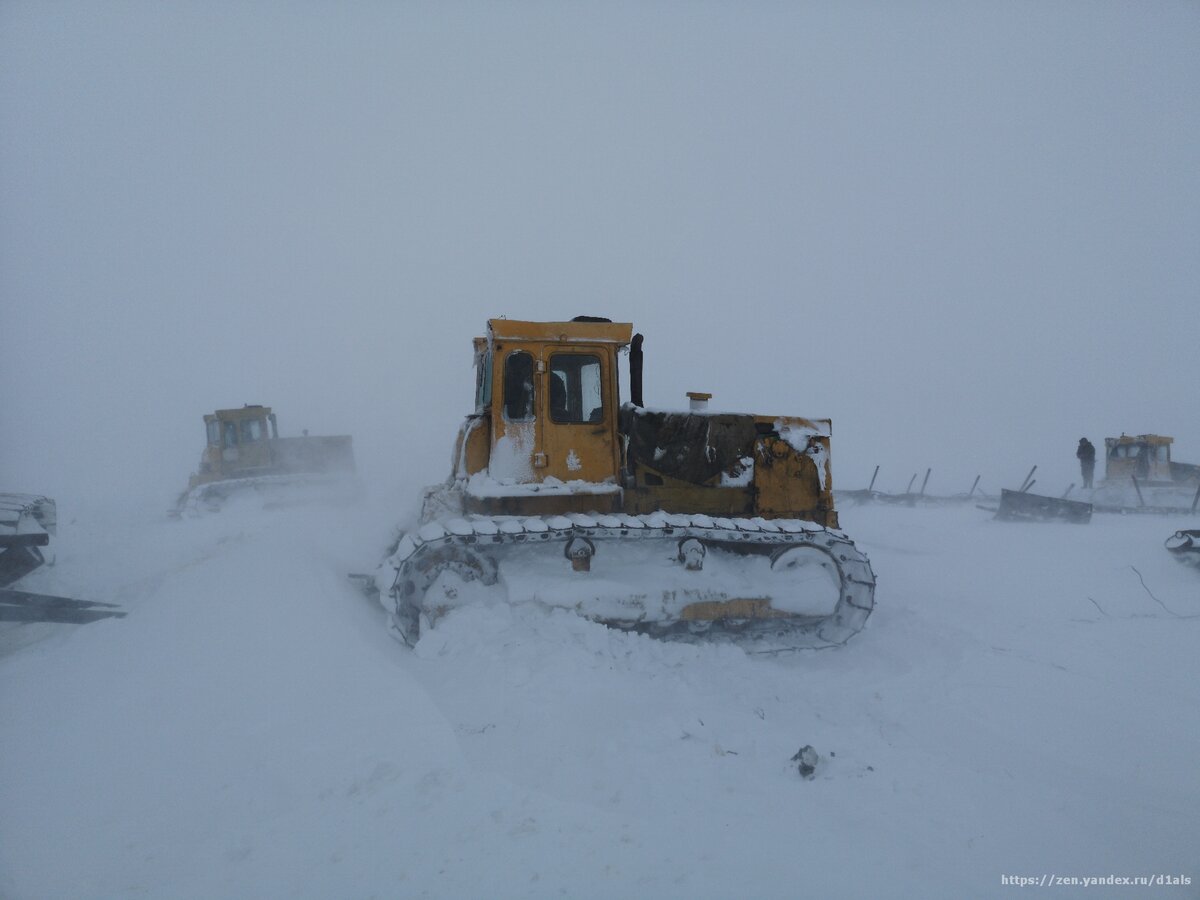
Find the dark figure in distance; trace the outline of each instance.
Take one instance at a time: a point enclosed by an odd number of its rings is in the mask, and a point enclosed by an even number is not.
[[[1092,488],[1095,463],[1095,448],[1088,439],[1081,437],[1076,454],[1080,462],[1083,484],[1083,488]]]

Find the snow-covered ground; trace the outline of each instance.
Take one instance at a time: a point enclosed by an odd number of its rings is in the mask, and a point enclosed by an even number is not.
[[[124,604],[128,617],[81,626],[4,626],[0,634],[0,895],[6,898],[219,897],[1006,897],[1022,892],[1002,877],[1188,876],[1188,886],[1057,888],[1047,895],[1200,897],[1200,574],[1173,561],[1161,545],[1183,520],[1097,515],[1089,526],[997,523],[979,508],[846,507],[842,524],[870,557],[879,579],[876,610],[865,631],[841,649],[759,658],[727,646],[665,644],[538,608],[481,607],[452,613],[412,651],[388,637],[382,610],[357,593],[344,574],[372,569],[381,557],[394,514],[382,505],[266,511],[245,506],[178,522],[117,510],[68,510],[61,497],[57,564],[27,578],[29,588]],[[821,755],[814,779],[803,779],[789,758],[808,743]]]

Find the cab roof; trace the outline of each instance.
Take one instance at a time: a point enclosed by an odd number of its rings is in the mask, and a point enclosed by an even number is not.
[[[536,322],[505,319],[488,319],[489,338],[497,340],[532,341],[555,343],[579,342],[594,343],[609,343],[623,346],[630,342],[633,331],[632,323],[623,323],[584,321]]]
[[[204,419],[230,419],[253,418],[261,416],[269,416],[272,412],[270,407],[248,404],[240,408],[224,409],[218,409],[214,413],[205,415]]]
[[[1134,436],[1123,434],[1117,438],[1106,438],[1106,444],[1118,444],[1145,443],[1154,445],[1169,444],[1173,443],[1173,437],[1151,434],[1144,434]]]

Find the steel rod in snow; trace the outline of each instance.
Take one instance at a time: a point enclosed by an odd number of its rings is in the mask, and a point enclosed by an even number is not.
[[[880,466],[876,465],[873,475],[868,488],[868,492],[871,492],[880,468]],[[1200,496],[1200,493],[1197,494]]]
[[[1029,473],[1019,489],[1019,492],[1026,492],[1033,483],[1033,476],[1038,466],[1034,464]]]
[[[1135,488],[1137,494],[1140,508],[1145,506],[1145,505],[1142,493],[1137,479],[1135,475],[1131,475],[1131,479]]]
[[[1196,493],[1193,500],[1191,507],[1191,512],[1196,512],[1198,504],[1200,504],[1200,484],[1198,484]]]
[[[1075,484],[1071,483],[1063,494],[1061,499],[1066,499],[1069,495],[1075,486]]]
[[[981,475],[977,475],[968,494],[968,497],[972,497],[974,493],[980,480]]]
[[[924,496],[925,492],[929,479],[931,471],[931,467],[927,468],[920,492],[920,496]]]
[[[917,473],[914,473],[910,480],[906,489],[905,494],[909,494],[917,476]]]

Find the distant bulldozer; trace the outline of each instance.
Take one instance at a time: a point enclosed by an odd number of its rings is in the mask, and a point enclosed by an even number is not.
[[[1154,434],[1122,435],[1116,438],[1105,438],[1105,475],[1092,495],[1099,508],[1121,507],[1151,511],[1172,511],[1190,507],[1194,511],[1200,501],[1200,465],[1177,462],[1171,459],[1172,437]]]
[[[1171,460],[1172,437],[1150,434],[1131,436],[1122,434],[1119,438],[1105,438],[1105,482],[1128,483],[1132,477],[1143,485],[1164,486],[1195,484],[1200,481],[1200,465],[1175,462]]]
[[[200,505],[213,509],[235,493],[253,492],[260,494],[271,504],[282,504],[310,499],[323,500],[351,499],[359,490],[351,436],[309,436],[306,431],[301,437],[279,438],[275,413],[267,406],[247,405],[241,408],[217,410],[204,416],[207,442],[202,454],[198,471],[190,478],[188,488],[179,498],[174,511],[176,515]]]

